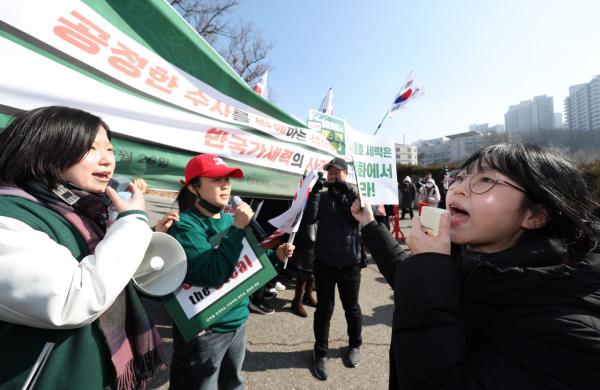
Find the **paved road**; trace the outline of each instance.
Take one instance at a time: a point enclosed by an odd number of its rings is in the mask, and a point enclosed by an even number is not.
[[[314,339],[312,329],[312,324],[314,309],[307,307],[310,317],[302,318],[290,313],[290,303],[293,296],[294,282],[285,278],[281,281],[289,288],[268,302],[276,309],[275,314],[265,315],[251,314],[248,323],[248,337],[247,350],[243,370],[247,389],[388,389],[388,356],[393,308],[393,292],[378,271],[374,264],[369,264],[362,272],[361,288],[359,301],[363,312],[363,343],[361,364],[355,368],[345,368],[341,359],[347,344],[346,325],[342,307],[338,296],[331,323],[330,340],[329,380],[322,382],[313,377],[310,371]],[[159,326],[166,352],[169,359],[172,350],[171,327],[170,321],[160,303],[146,300],[146,305]],[[172,204],[158,197],[146,196],[151,222],[156,221],[160,214],[172,209]],[[168,388],[168,372],[163,372],[155,377],[149,388],[162,390]],[[405,220],[400,222],[405,232],[409,225],[409,221]]]

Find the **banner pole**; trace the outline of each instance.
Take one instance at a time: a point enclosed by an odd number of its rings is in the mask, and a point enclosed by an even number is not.
[[[373,135],[377,135],[377,134],[383,123],[387,117],[389,113],[389,110],[387,110],[383,118],[376,129]]]

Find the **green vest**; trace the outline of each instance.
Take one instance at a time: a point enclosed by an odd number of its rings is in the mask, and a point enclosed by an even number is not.
[[[89,325],[75,329],[51,330],[23,326],[0,321],[0,345],[2,349],[2,360],[0,372],[0,389],[20,389],[38,358],[46,342],[55,342],[54,347],[35,385],[35,389],[103,389],[114,382],[115,372],[110,357],[110,352],[96,321]],[[53,240],[69,249],[76,259],[81,260],[88,252],[85,242],[73,226],[56,212],[23,198],[10,196],[0,196],[0,215],[20,220],[36,230],[46,233]]]

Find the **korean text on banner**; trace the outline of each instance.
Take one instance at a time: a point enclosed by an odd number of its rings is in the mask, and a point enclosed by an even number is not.
[[[80,66],[82,75],[93,69],[93,79],[123,92],[123,85],[128,93],[186,112],[192,112],[232,124],[246,126],[287,142],[309,146],[328,153],[334,152],[331,146],[319,133],[312,133],[306,138],[298,137],[300,128],[289,125],[219,91],[164,59],[154,50],[140,43],[127,29],[123,30],[108,20],[86,3],[73,0],[62,0],[51,2],[37,2],[35,13],[25,13],[18,7],[0,6],[3,22],[12,30],[21,32],[11,44],[20,46],[19,39],[25,37],[28,44],[44,42],[44,48],[52,48],[52,53],[59,53],[62,61],[67,61],[75,72]],[[70,96],[61,88],[55,88],[52,95],[56,99]],[[105,98],[95,104],[101,107],[112,101]],[[114,111],[119,111],[128,106],[115,105]],[[22,87],[16,91],[33,92]],[[35,54],[44,55],[43,50],[37,50]],[[86,89],[80,88],[80,95]]]
[[[310,109],[308,120],[311,124],[312,128],[320,128],[320,132],[323,136],[333,147],[339,155],[346,155],[346,147],[345,120],[334,116],[333,115]]]
[[[359,132],[346,125],[346,132],[348,140],[347,144],[351,155],[354,160],[353,162],[355,174],[361,197],[363,200],[367,200],[371,205],[380,204],[398,204],[398,185],[397,181],[395,148],[392,140]]]

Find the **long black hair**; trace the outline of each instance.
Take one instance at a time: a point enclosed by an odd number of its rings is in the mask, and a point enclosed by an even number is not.
[[[477,152],[468,158],[461,167],[469,173],[476,170],[491,169],[498,171],[520,185],[526,192],[525,208],[537,205],[542,206],[546,209],[548,218],[547,224],[535,232],[535,236],[549,237],[561,239],[566,245],[570,256],[570,262],[578,261],[586,254],[594,249],[598,237],[594,227],[597,222],[592,212],[598,205],[592,200],[590,192],[581,171],[557,151],[544,149],[532,144],[505,144],[489,146]]]
[[[106,130],[109,140],[111,136],[109,128],[101,118],[79,109],[59,106],[49,106],[35,109],[18,114],[0,135],[0,180],[7,184],[19,186],[28,181],[36,181],[50,188],[54,188],[58,182],[62,181],[62,175],[64,171],[81,160],[91,148],[101,125]]]

